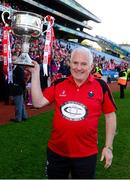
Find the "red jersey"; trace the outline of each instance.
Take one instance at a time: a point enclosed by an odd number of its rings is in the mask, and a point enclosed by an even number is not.
[[[55,102],[55,111],[53,121],[52,131],[51,136],[48,143],[48,147],[55,152],[60,155],[68,157],[83,157],[92,155],[98,152],[97,140],[98,142],[98,124],[99,118],[102,112],[104,113],[108,113],[116,111],[116,107],[112,97],[111,93],[107,84],[101,79],[95,79],[91,74],[86,81],[79,88],[76,84],[71,76],[63,81],[46,89],[43,93],[46,99],[48,99],[50,103]]]

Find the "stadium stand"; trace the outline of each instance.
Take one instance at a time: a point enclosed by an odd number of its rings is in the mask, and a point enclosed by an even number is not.
[[[1,1],[0,7],[0,11],[8,10],[9,12],[13,12],[14,10],[27,11],[37,13],[44,17],[49,14],[55,18],[54,29],[55,34],[56,38],[56,47],[53,47],[54,49],[52,56],[52,60],[54,69],[55,69],[55,73],[51,71],[51,75],[57,74],[61,62],[64,61],[70,57],[70,53],[73,48],[77,46],[81,45],[82,40],[87,39],[92,41],[97,42],[105,49],[100,40],[99,36],[95,37],[83,31],[85,29],[91,31],[92,27],[89,26],[89,22],[90,20],[96,23],[101,23],[101,20],[95,15],[86,9],[74,0],[37,0],[9,0],[2,3]],[[104,68],[104,64],[110,64],[110,61],[113,60],[115,64],[115,68],[121,65],[126,66],[127,62],[122,59],[114,55],[118,48],[118,52],[123,50],[117,46],[115,51],[115,47],[113,42],[113,47],[110,46],[110,41],[105,41],[106,46],[110,48],[113,52],[114,56],[107,53],[108,51],[102,52],[90,47],[95,59],[96,59],[95,63],[102,64],[102,68]],[[42,63],[44,43],[45,43],[45,34],[37,40],[33,38],[31,42],[29,55],[30,55],[32,59],[36,60],[40,63]],[[11,40],[11,48],[12,54],[19,55],[21,50],[21,40],[16,37],[12,35]],[[0,26],[0,38],[2,42],[2,30],[3,24],[1,21]],[[2,52],[2,45],[0,45],[0,48]],[[109,66],[106,67],[110,70]],[[122,51],[122,52],[126,53],[126,51]]]
[[[103,37],[96,35],[98,36],[96,36],[98,40],[97,43],[104,49],[108,52],[115,55],[115,56],[124,58],[125,60],[125,56],[127,58],[129,58],[130,52],[127,50],[123,48],[119,45],[115,43],[110,40],[106,39],[108,38]]]

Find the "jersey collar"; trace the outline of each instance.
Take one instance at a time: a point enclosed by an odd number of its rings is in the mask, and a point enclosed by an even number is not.
[[[91,74],[90,73],[87,79],[83,84],[91,82],[93,82],[94,78],[95,77]],[[68,77],[68,80],[75,84],[75,82],[72,75]]]

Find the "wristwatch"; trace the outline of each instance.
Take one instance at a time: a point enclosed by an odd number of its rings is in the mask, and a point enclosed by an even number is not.
[[[113,147],[109,146],[108,147],[107,145],[103,147],[106,148],[112,151],[113,151]]]

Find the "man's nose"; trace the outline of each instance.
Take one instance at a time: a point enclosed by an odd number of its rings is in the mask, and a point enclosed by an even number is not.
[[[82,68],[81,64],[78,64],[77,67],[78,71],[79,70]]]

